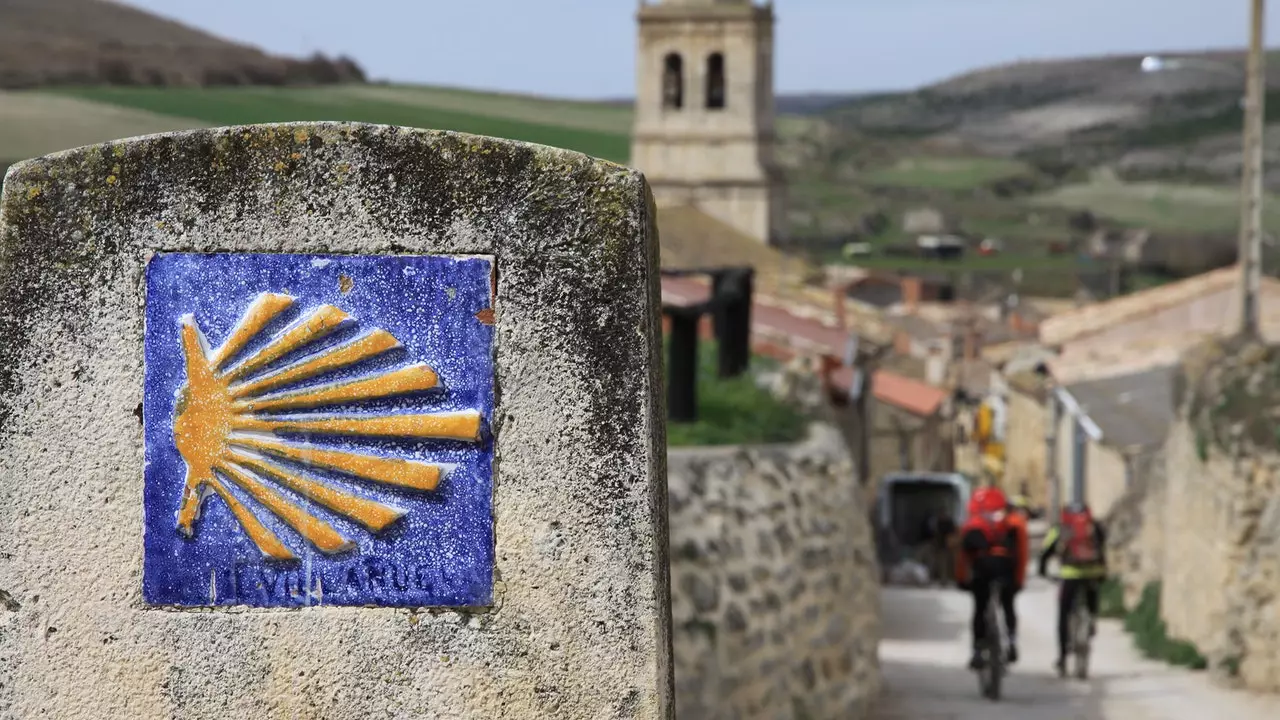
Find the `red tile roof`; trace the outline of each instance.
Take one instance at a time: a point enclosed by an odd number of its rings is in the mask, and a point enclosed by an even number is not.
[[[846,331],[826,325],[816,320],[801,317],[781,308],[757,302],[752,307],[752,331],[777,339],[787,340],[805,349],[842,355],[849,335]],[[710,299],[710,286],[705,281],[690,277],[669,277],[662,277],[662,297],[664,303],[682,306],[694,305]]]
[[[872,390],[875,398],[921,416],[931,416],[939,411],[947,397],[946,391],[923,382],[884,371],[878,371],[873,376]]]
[[[668,277],[661,278],[662,303],[684,307],[700,304],[710,299],[711,295],[710,285],[705,281],[692,277]]]
[[[792,352],[812,352],[839,358],[843,357],[849,336],[848,332],[812,319],[801,317],[782,308],[756,302],[752,309],[752,343],[755,350],[776,358],[788,350]],[[939,411],[947,396],[946,391],[920,381],[883,370],[873,374],[872,391],[876,399],[920,416],[931,416]],[[663,301],[668,304],[685,305],[697,304],[709,298],[710,289],[707,283],[693,278],[677,277],[663,277],[662,282]],[[853,376],[850,368],[842,367],[835,370],[829,379],[834,387],[847,393]]]
[[[922,417],[929,417],[940,411],[947,397],[946,391],[918,380],[887,371],[881,370],[873,373],[872,392],[875,399]],[[853,381],[853,369],[846,367],[840,367],[832,373],[831,383],[837,390],[847,393]]]

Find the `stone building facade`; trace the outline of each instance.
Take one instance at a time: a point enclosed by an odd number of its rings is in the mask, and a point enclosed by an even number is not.
[[[1006,394],[1008,419],[1007,423],[1006,456],[1002,486],[1009,493],[1023,493],[1024,485],[1026,496],[1033,507],[1049,507],[1049,486],[1046,465],[1048,452],[1046,446],[1047,418],[1046,399],[1048,394],[1042,381],[1019,378],[1022,382],[1010,383],[1010,391]]]
[[[775,119],[773,65],[774,16],[771,5],[757,6],[750,0],[660,0],[656,4],[642,3],[638,12],[637,88],[630,164],[644,171],[659,207],[692,206],[748,236],[767,243],[781,237],[785,226],[785,191],[780,169],[775,158]]]

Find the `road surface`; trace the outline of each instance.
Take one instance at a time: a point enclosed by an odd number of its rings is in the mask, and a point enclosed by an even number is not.
[[[1060,680],[1051,666],[1056,655],[1056,585],[1034,577],[1018,599],[1020,659],[1004,682],[1004,698],[995,704],[980,697],[976,675],[967,669],[971,599],[958,590],[885,588],[882,595],[883,637],[880,654],[886,692],[874,717],[878,720],[1204,720],[1215,717],[1236,720],[1271,720],[1280,717],[1280,698],[1214,687],[1204,673],[1195,673],[1140,658],[1118,621],[1101,620],[1091,660],[1090,681]]]

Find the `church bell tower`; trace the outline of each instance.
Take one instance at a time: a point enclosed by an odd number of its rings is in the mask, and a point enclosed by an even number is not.
[[[638,14],[637,94],[630,163],[645,173],[659,207],[689,205],[761,242],[770,243],[782,238],[785,222],[783,178],[775,160],[775,114],[773,68],[774,13],[771,2],[759,6],[751,0],[642,0]]]

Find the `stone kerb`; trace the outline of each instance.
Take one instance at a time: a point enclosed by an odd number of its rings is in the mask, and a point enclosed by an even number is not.
[[[71,718],[669,718],[672,713],[658,266],[652,202],[640,173],[568,151],[460,134],[354,124],[319,123],[229,128],[152,136],[69,151],[11,167],[0,209],[0,716]]]

